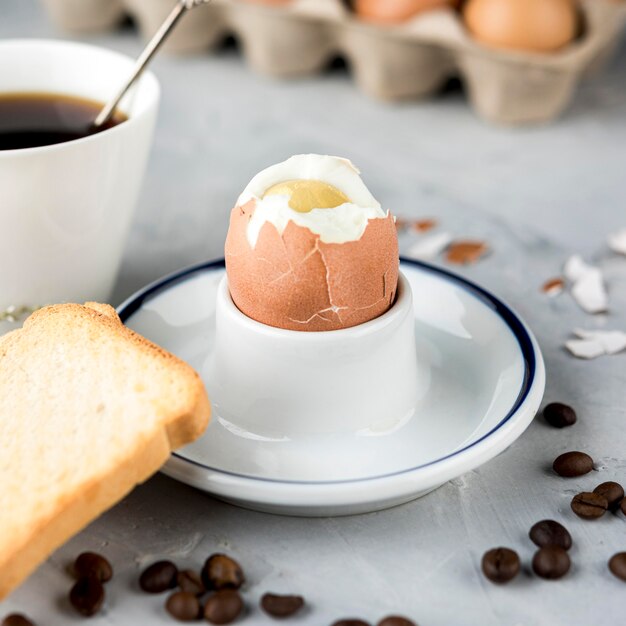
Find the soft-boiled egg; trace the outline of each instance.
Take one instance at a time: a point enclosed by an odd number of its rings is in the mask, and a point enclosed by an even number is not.
[[[468,0],[463,9],[464,20],[468,29],[476,39],[488,45],[495,47],[525,50],[537,52],[551,52],[559,49],[571,42],[576,36],[578,24],[578,16],[573,0]]]
[[[255,176],[243,192],[232,211],[225,249],[227,275],[232,300],[242,313],[257,321],[274,327],[302,331],[324,331],[348,328],[376,318],[389,309],[394,301],[397,288],[399,265],[397,233],[393,216],[380,205],[365,186],[357,169],[347,159],[310,154],[296,156],[266,169]]]

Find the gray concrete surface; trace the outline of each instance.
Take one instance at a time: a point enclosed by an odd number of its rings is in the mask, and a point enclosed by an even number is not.
[[[160,475],[149,481],[61,549],[0,607],[0,614],[21,609],[46,626],[77,623],[64,598],[70,585],[64,565],[82,549],[100,550],[111,558],[119,574],[109,586],[106,611],[90,623],[117,626],[170,623],[162,608],[163,599],[141,596],[135,581],[142,564],[163,556],[197,567],[209,553],[224,549],[241,560],[250,579],[245,595],[252,609],[244,624],[271,624],[254,606],[263,591],[303,593],[311,609],[292,623],[321,626],[344,616],[360,616],[373,622],[388,613],[406,613],[423,626],[546,626],[620,623],[626,610],[626,585],[609,575],[606,564],[611,554],[626,549],[626,519],[620,513],[592,523],[576,519],[568,508],[572,495],[606,480],[626,481],[626,354],[585,363],[572,358],[561,348],[573,327],[626,329],[626,260],[607,253],[605,235],[626,224],[624,177],[626,158],[626,50],[623,46],[605,72],[584,83],[566,116],[548,127],[512,130],[489,127],[472,114],[459,91],[428,102],[394,106],[368,100],[356,91],[345,71],[335,70],[317,78],[284,83],[251,74],[233,48],[200,58],[159,58],[154,67],[165,91],[153,154],[113,301],[115,305],[145,283],[182,266],[221,254],[229,209],[251,176],[261,168],[294,153],[313,151],[351,157],[376,195],[400,216],[436,217],[447,231],[487,239],[494,251],[486,260],[461,272],[509,301],[528,321],[543,347],[548,369],[547,400],[563,400],[578,408],[580,423],[564,432],[551,429],[539,418],[515,445],[493,461],[416,502],[385,512],[352,518],[315,520],[282,518],[237,509]],[[566,256],[579,251],[605,269],[611,295],[611,313],[598,319],[584,314],[567,294],[550,301],[538,291],[543,281],[557,274]],[[534,548],[525,535],[533,523],[548,516],[567,524],[574,538],[573,569],[562,582],[542,582],[531,575],[529,565]],[[3,0],[0,9],[0,37],[61,37],[34,0]],[[501,544],[518,550],[525,564],[521,577],[501,589],[482,579],[479,564],[483,551]],[[593,475],[564,481],[549,471],[553,458],[569,449],[587,450],[598,462]],[[82,39],[132,54],[139,52],[139,40],[130,29]]]

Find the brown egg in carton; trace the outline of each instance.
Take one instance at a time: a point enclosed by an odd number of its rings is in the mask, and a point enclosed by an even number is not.
[[[248,0],[214,0],[186,15],[166,44],[168,51],[176,53],[198,53],[218,45],[227,35],[234,35],[241,43],[245,57],[256,70],[277,77],[296,77],[320,72],[338,54],[346,59],[360,88],[371,96],[390,101],[421,98],[433,94],[451,77],[459,76],[465,85],[471,104],[480,115],[493,122],[510,125],[545,122],[558,116],[568,104],[581,77],[601,66],[616,46],[626,19],[626,3],[615,0],[580,0],[582,32],[571,44],[553,53],[538,53],[490,48],[475,40],[466,29],[458,12],[451,7],[424,12],[401,24],[385,26],[365,22],[353,14],[343,0],[298,0],[270,5]],[[127,14],[134,18],[145,38],[152,36],[173,5],[173,0],[43,0],[58,23],[67,30],[82,31],[114,27]]]

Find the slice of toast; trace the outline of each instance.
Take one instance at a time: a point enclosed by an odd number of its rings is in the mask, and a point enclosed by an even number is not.
[[[125,496],[132,488],[154,474],[168,458],[171,450],[196,439],[206,429],[211,408],[202,381],[190,366],[125,327],[112,307],[95,303],[54,305],[34,313],[21,328],[0,338],[0,600],[26,578],[52,551]]]

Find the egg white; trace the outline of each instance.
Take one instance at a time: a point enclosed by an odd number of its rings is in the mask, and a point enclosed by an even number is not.
[[[262,227],[268,222],[273,224],[281,236],[290,221],[309,230],[320,237],[321,242],[338,244],[360,240],[370,219],[386,218],[388,214],[373,196],[362,181],[358,170],[349,160],[338,157],[309,154],[293,156],[286,161],[272,166],[262,171],[254,177],[239,198],[238,205],[242,206],[251,200],[255,200],[255,209],[248,225],[246,235],[251,248],[255,247]],[[289,206],[289,195],[271,195],[264,198],[265,192],[276,184],[291,180],[310,180],[322,180],[335,187],[345,194],[352,201],[331,209],[325,208],[316,208],[307,213],[297,212]]]

